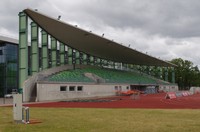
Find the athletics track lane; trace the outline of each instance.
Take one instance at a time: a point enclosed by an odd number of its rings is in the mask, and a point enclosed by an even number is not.
[[[101,98],[101,100],[109,100],[109,102],[54,102],[42,103],[38,103],[28,104],[24,106],[35,107],[57,107],[76,108],[143,108],[148,109],[146,108],[153,109],[200,109],[200,94],[196,94],[184,97],[180,97],[175,99],[165,99],[165,93],[160,93],[156,94],[148,94],[150,95],[141,94],[139,99],[134,100],[129,96],[118,96],[106,98]]]

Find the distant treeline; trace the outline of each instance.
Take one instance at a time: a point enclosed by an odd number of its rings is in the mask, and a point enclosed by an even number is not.
[[[200,86],[200,72],[198,66],[194,66],[194,65],[191,61],[187,60],[183,60],[182,58],[175,58],[177,59],[172,59],[170,62],[178,66],[175,69],[175,81],[178,85],[181,91],[182,90],[186,90],[190,88],[192,86]]]

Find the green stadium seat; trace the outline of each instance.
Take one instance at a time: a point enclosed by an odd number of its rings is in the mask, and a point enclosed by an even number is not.
[[[121,83],[140,84],[157,84],[158,82],[163,84],[167,84],[169,82],[162,81],[149,76],[142,73],[136,72],[131,72],[119,70],[104,68],[95,67],[93,68],[88,68],[71,70],[63,71],[53,75],[48,78],[49,81],[69,82],[94,82],[94,80],[92,80],[83,75],[85,74],[83,73],[91,73],[96,75],[104,79],[105,81],[105,83]]]

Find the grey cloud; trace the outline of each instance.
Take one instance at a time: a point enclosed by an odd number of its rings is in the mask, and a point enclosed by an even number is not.
[[[197,25],[200,23],[200,17],[198,13],[200,10],[200,1],[196,0],[166,0],[168,1],[160,0],[149,1],[143,0],[128,0],[124,1],[118,0],[89,0],[70,2],[69,1],[65,2],[64,1],[55,3],[51,0],[49,0],[58,10],[52,7],[54,9],[45,11],[52,14],[55,9],[55,11],[64,10],[60,12],[65,20],[73,20],[83,25],[87,25],[91,27],[102,28],[98,25],[112,26],[110,27],[125,29],[130,28],[135,29],[139,29],[143,30],[151,35],[152,34],[158,34],[175,38],[181,38],[199,36],[200,34],[200,26]]]
[[[5,0],[1,1],[0,8],[0,26],[8,30],[8,32],[15,34],[19,33],[18,32],[18,13],[24,9],[29,7],[36,8],[43,3],[42,1],[28,0],[30,1],[22,0],[6,0],[4,1]],[[4,32],[0,32],[3,34],[4,34]]]
[[[110,1],[105,0],[101,1],[94,1],[85,5],[80,8],[84,11],[83,12],[80,10],[78,17],[83,18],[80,20],[90,21],[91,17],[94,22],[96,18],[96,23],[91,23],[92,25],[101,22],[105,24],[113,27],[128,28],[139,28],[146,31],[150,34],[160,34],[166,36],[177,38],[182,38],[186,37],[199,36],[200,34],[200,28],[197,23],[200,23],[200,18],[199,14],[200,8],[200,1],[196,0],[175,0],[177,1],[170,0],[166,1],[162,0],[146,1],[142,0],[138,1],[122,1],[118,0]]]

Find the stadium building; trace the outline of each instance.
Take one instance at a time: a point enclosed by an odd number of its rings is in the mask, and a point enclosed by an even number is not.
[[[174,65],[170,63],[159,59],[122,45],[114,41],[95,34],[90,31],[87,31],[61,21],[62,20],[52,18],[31,9],[26,9],[19,13],[19,27],[18,64],[19,81],[18,82],[19,91],[22,90],[23,96],[23,101],[38,101],[63,100],[77,98],[99,97],[116,95],[116,93],[129,91],[132,90],[139,90],[148,93],[155,93],[159,90],[170,91],[174,91],[178,90],[178,86],[175,83]]]

